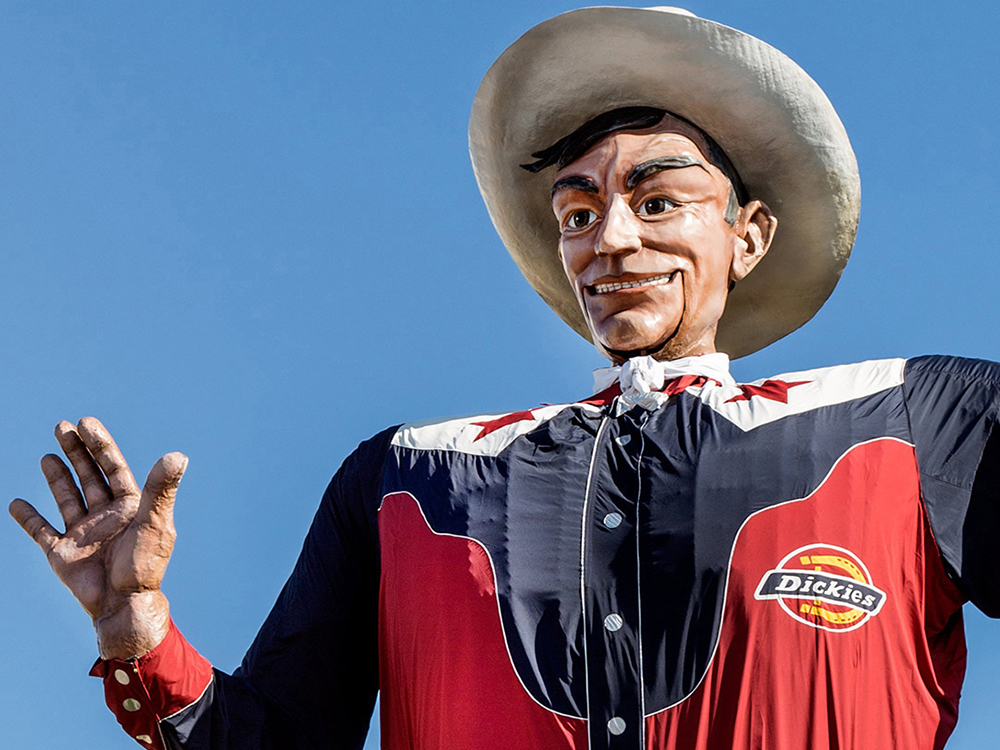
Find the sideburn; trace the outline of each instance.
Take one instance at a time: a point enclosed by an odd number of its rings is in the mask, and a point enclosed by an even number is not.
[[[734,226],[738,217],[739,205],[736,192],[731,183],[726,207],[723,218],[730,226]]]

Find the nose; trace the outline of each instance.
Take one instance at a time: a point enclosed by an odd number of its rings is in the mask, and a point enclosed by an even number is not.
[[[641,249],[640,226],[640,221],[622,195],[613,197],[601,227],[595,249],[597,255],[609,255],[635,252]]]

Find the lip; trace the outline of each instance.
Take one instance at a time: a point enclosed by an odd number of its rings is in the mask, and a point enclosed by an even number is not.
[[[587,292],[593,295],[602,295],[640,292],[654,287],[667,286],[673,283],[679,272],[679,268],[671,272],[644,276],[629,275],[618,277],[604,277],[596,282],[584,287]]]

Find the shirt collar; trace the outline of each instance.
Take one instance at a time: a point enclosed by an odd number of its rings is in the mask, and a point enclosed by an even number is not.
[[[595,392],[603,391],[618,381],[623,395],[629,395],[660,391],[667,382],[683,376],[698,376],[715,381],[721,385],[735,386],[735,381],[729,371],[729,357],[726,353],[717,352],[665,361],[658,361],[649,356],[633,357],[620,366],[601,368],[594,371],[594,380]]]

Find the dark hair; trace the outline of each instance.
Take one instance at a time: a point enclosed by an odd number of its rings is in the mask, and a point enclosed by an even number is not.
[[[745,205],[750,198],[738,173],[726,154],[710,135],[687,119],[661,109],[642,106],[633,106],[614,109],[596,116],[550,146],[531,155],[538,161],[520,166],[528,172],[537,173],[553,165],[560,170],[580,157],[602,138],[617,131],[646,129],[657,125],[667,114],[689,125],[705,139],[708,153],[704,156],[726,176],[730,183],[734,194],[730,196],[730,204],[736,202],[740,206]],[[734,223],[736,205],[727,209],[727,222]]]

